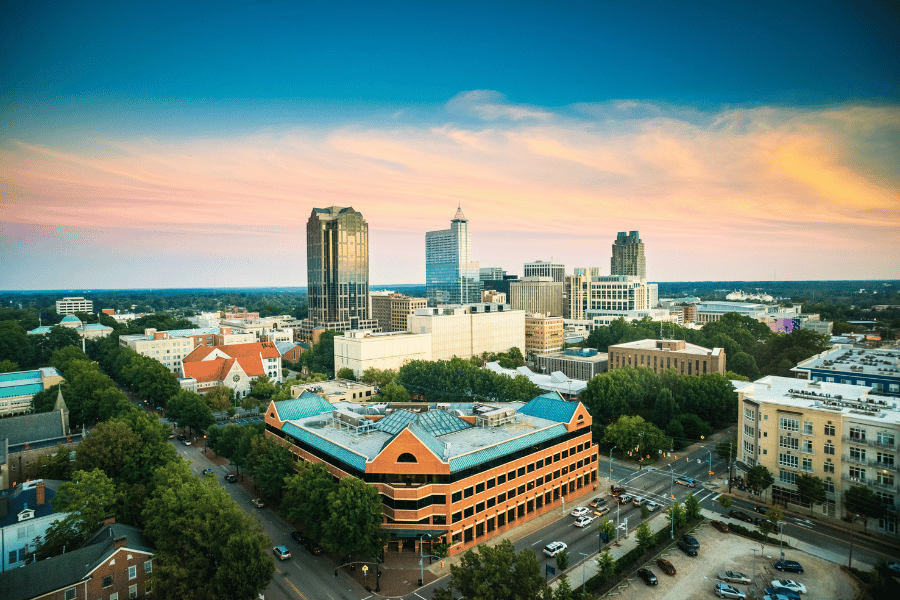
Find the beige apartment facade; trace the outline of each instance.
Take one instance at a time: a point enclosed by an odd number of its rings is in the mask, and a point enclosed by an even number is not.
[[[533,276],[535,277],[526,277],[519,281],[510,284],[510,306],[516,310],[523,310],[527,313],[538,313],[550,316],[563,316],[564,283],[556,281],[551,277]]]
[[[564,345],[564,326],[562,317],[550,317],[540,314],[527,314],[525,318],[525,353],[545,354],[560,351]]]
[[[801,505],[796,482],[801,473],[821,478],[826,492],[826,502],[810,508],[823,516],[841,518],[848,512],[843,503],[843,493],[852,486],[864,486],[870,488],[886,508],[885,515],[866,524],[869,531],[894,536],[898,535],[898,504],[900,476],[897,445],[900,438],[900,412],[895,398],[872,395],[872,387],[768,376],[737,388],[739,399],[739,428],[738,469],[744,472],[755,465],[763,465],[774,475],[775,481],[771,489],[772,501],[786,505]]]
[[[407,331],[408,322],[408,316],[414,313],[415,309],[427,307],[427,299],[410,297],[400,294],[380,294],[376,292],[370,294],[372,318],[376,320],[384,332],[392,332]]]
[[[413,360],[432,360],[432,334],[414,334],[404,331],[385,333],[374,333],[370,330],[354,330],[334,338],[334,358],[336,372],[345,367],[353,370],[355,376],[359,377],[368,369],[372,368],[380,370],[396,370]]]
[[[182,360],[195,349],[194,339],[187,337],[172,337],[169,332],[156,330],[148,327],[143,335],[130,335],[120,336],[120,345],[131,348],[140,355],[156,359],[174,373],[180,373],[182,369]]]
[[[93,312],[93,301],[85,299],[84,297],[65,297],[56,301],[56,313],[63,315],[73,315],[77,312],[92,314]]]
[[[591,296],[591,282],[594,277],[600,277],[601,271],[599,267],[575,267],[572,274],[565,277],[565,303],[563,316],[567,319],[581,320],[586,318],[586,312],[590,305],[589,301]]]
[[[726,356],[724,349],[720,348],[709,349],[680,340],[656,340],[649,339],[608,346],[608,366],[609,370],[626,366],[652,368],[657,374],[668,369],[674,369],[682,375],[697,375],[713,373],[725,374]]]
[[[489,304],[472,304],[418,309],[409,318],[409,332],[417,334],[431,333],[432,341],[432,360],[448,360],[453,357],[467,358],[487,352],[492,353],[505,352],[514,347],[521,349],[525,347],[525,311],[511,309],[509,305]]]

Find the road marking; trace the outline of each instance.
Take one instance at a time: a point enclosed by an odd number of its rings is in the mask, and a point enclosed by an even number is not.
[[[712,496],[711,501],[716,501],[722,494],[720,493],[718,494],[716,494],[713,498]]]
[[[530,545],[533,546],[541,543],[542,540],[539,540],[537,541]]]
[[[308,600],[291,581],[284,576],[284,580],[303,600]],[[284,575],[284,573],[276,566],[276,570],[281,574]]]
[[[424,597],[417,593],[413,593],[420,598],[422,598],[422,600],[427,600]]]

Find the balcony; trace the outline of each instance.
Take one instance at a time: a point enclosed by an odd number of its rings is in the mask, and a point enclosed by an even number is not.
[[[872,443],[872,441],[865,438],[858,437],[845,435],[841,438],[843,442],[855,444],[860,445],[868,445]]]
[[[855,485],[868,485],[870,482],[865,479],[861,479],[857,477],[853,477],[846,473],[841,473],[841,479],[852,483]]]
[[[869,439],[846,436],[842,436],[841,440],[845,443],[849,443],[862,446],[863,445],[880,449],[897,450],[897,444],[895,443],[880,442],[874,439]]]
[[[896,463],[888,463],[882,462],[875,460],[869,460],[868,464],[878,469],[898,471],[898,467]]]
[[[896,492],[898,488],[897,483],[890,484],[879,482],[877,480],[870,482],[870,485],[876,489],[891,492]]]
[[[868,466],[869,462],[864,458],[855,458],[848,455],[843,455],[843,461],[853,464],[864,466]]]

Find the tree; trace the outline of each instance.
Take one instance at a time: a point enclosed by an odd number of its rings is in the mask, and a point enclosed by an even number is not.
[[[377,385],[378,387],[383,388],[397,376],[396,372],[392,370],[381,370],[373,368],[369,368],[364,371],[360,377],[359,380],[364,383]]]
[[[58,384],[50,387],[39,392],[32,398],[31,403],[32,410],[37,413],[50,412],[54,407],[59,394],[60,385]]]
[[[645,422],[643,418],[639,416],[632,417],[624,415],[619,418],[617,422],[607,427],[605,432],[604,441],[609,444],[617,446],[626,453],[631,455],[636,459],[643,459],[648,456],[654,460],[658,457],[660,451],[671,449],[671,440],[657,427],[651,423]]]
[[[495,546],[482,544],[477,547],[477,552],[470,549],[463,554],[459,565],[451,565],[451,573],[446,589],[441,591],[441,597],[435,592],[435,599],[451,597],[452,590],[470,600],[541,600],[546,587],[536,555],[533,551],[527,549],[518,554],[509,539]]]
[[[731,507],[733,501],[732,497],[728,495],[722,494],[717,498],[717,502],[726,510]]]
[[[347,367],[339,369],[336,375],[337,378],[352,381],[356,381],[356,377],[354,371]]]
[[[256,378],[251,385],[250,395],[258,400],[268,400],[276,393],[275,385],[265,373]]]
[[[753,356],[745,352],[741,351],[733,356],[727,355],[727,366],[729,370],[743,376],[752,381],[759,377],[759,369]]]
[[[373,556],[381,553],[386,542],[386,535],[381,528],[383,517],[382,502],[378,490],[355,477],[344,477],[328,497],[329,515],[323,526],[322,545],[339,555],[352,555]]]
[[[666,428],[669,423],[678,415],[678,406],[671,392],[668,388],[664,388],[659,392],[654,405],[652,417],[652,421],[660,428]]]
[[[870,487],[859,486],[852,486],[844,492],[844,504],[845,510],[848,515],[857,515],[865,517],[864,522],[864,530],[867,531],[867,522],[869,518],[879,518],[883,516],[885,512],[885,507],[881,500]]]
[[[735,456],[736,442],[736,437],[733,433],[716,444],[715,449],[718,457],[723,460],[730,461]]]
[[[26,476],[29,480],[37,479],[67,480],[71,478],[73,468],[71,458],[71,453],[70,449],[58,444],[54,452],[41,455],[31,464],[27,470]]]
[[[409,393],[405,388],[394,381],[390,381],[385,387],[381,388],[380,396],[383,401],[389,403],[397,403],[410,402],[411,398]]]
[[[774,482],[774,477],[767,467],[760,465],[756,465],[747,470],[746,480],[749,487],[758,489],[761,493],[770,487]]]
[[[318,540],[322,539],[323,527],[330,514],[329,496],[337,487],[333,477],[323,463],[312,463],[301,461],[298,465],[298,473],[286,477],[282,507],[289,520],[303,523],[307,532],[313,539]]]
[[[687,518],[682,503],[676,502],[670,505],[666,511],[667,517],[670,523],[674,523],[674,528],[677,529],[684,526],[687,522]]]
[[[575,596],[570,584],[565,574],[562,574],[556,588],[552,593],[552,600],[574,600]],[[546,595],[550,597],[550,594]]]
[[[16,372],[20,370],[19,364],[14,361],[10,360],[0,360],[0,373]]]
[[[650,530],[649,525],[646,521],[642,521],[636,530],[636,538],[638,546],[645,549],[649,548],[653,543],[654,537]]]
[[[67,548],[76,547],[91,534],[97,530],[115,502],[115,485],[99,468],[91,471],[75,471],[72,481],[61,484],[57,493],[51,502],[54,509],[60,513],[67,513],[63,519],[54,521],[38,544],[36,552],[38,559],[54,556]]]
[[[701,518],[701,509],[700,502],[693,493],[689,493],[684,502],[685,517],[689,520],[695,520]]]
[[[193,392],[182,389],[168,401],[167,415],[170,420],[174,420],[180,428],[188,427],[193,431],[202,431],[216,422],[204,398]]]
[[[803,504],[809,504],[811,514],[813,504],[820,504],[826,501],[826,495],[824,486],[824,482],[821,478],[804,473],[796,477],[796,485],[800,499]]]
[[[783,519],[783,511],[781,507],[777,505],[773,505],[765,514],[766,518],[761,521],[758,527],[760,533],[767,537],[777,526]]]
[[[646,504],[642,504],[641,507],[641,518],[642,520],[646,520],[650,515],[650,511]]]
[[[596,560],[598,569],[598,574],[603,582],[614,575],[616,570],[616,562],[612,557],[609,549],[605,549],[598,557]]]
[[[212,411],[221,412],[233,407],[234,401],[234,390],[228,386],[222,385],[217,385],[203,395],[205,400]]]
[[[294,459],[287,446],[263,436],[254,436],[250,441],[250,453],[248,461],[251,466],[255,487],[260,490],[264,496],[277,502],[281,500],[286,478],[292,471]]]
[[[604,516],[603,520],[598,526],[600,533],[604,535],[611,540],[615,533],[615,525],[608,517]]]
[[[18,322],[10,320],[0,321],[0,360],[6,360],[17,363],[21,368],[28,368],[35,365],[35,349],[25,330]]]
[[[71,362],[75,360],[90,361],[89,357],[85,354],[79,346],[72,345],[60,348],[54,351],[50,357],[49,364],[57,369],[61,373],[65,375]]]
[[[126,467],[131,463],[132,455],[140,449],[142,442],[139,436],[133,432],[126,423],[118,422],[105,422],[99,424],[79,445],[76,453],[75,468],[81,472],[89,469],[102,471],[109,477],[115,480],[124,480]]]
[[[558,553],[555,558],[555,563],[557,568],[561,574],[568,569],[570,561],[569,555],[566,549],[564,549]]]

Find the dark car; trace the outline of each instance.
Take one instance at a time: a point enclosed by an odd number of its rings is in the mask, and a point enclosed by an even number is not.
[[[297,544],[305,547],[309,543],[309,539],[300,532],[298,531],[293,531],[290,535],[291,539],[297,543]]]
[[[749,523],[753,523],[753,518],[748,514],[742,511],[738,510],[730,510],[728,514],[729,517],[732,518]]]
[[[710,522],[711,525],[718,530],[723,533],[729,533],[730,530],[727,524],[721,521],[715,520]]]
[[[766,587],[764,593],[765,595],[770,596],[776,595],[776,594],[785,596],[792,600],[800,600],[801,597],[799,593],[790,589],[781,587]]]
[[[311,554],[316,555],[322,555],[323,551],[322,547],[317,543],[311,540],[307,540],[305,547]]]
[[[695,557],[698,556],[697,549],[686,542],[680,539],[677,543],[677,547],[689,556]]]
[[[647,585],[658,585],[658,581],[656,577],[650,570],[645,568],[642,568],[637,571],[637,575],[644,580]]]
[[[799,562],[793,561],[781,560],[774,563],[775,569],[779,571],[792,572],[799,573],[803,574],[804,570],[802,566]]]
[[[753,506],[753,511],[757,512],[757,513],[765,515],[768,511],[768,507],[762,506]]]
[[[665,573],[672,576],[676,575],[676,570],[674,566],[671,562],[665,559],[659,558],[656,562],[657,566]]]
[[[681,539],[690,545],[695,548],[699,548],[700,545],[696,538],[690,535],[684,534]]]
[[[610,494],[614,496],[617,496],[626,492],[625,488],[621,487],[611,486],[610,490]]]
[[[589,505],[594,508],[606,506],[608,502],[607,498],[603,497],[597,497],[592,500]]]
[[[226,482],[233,483],[237,482],[236,481],[236,476],[233,474],[227,474],[224,478]]]

